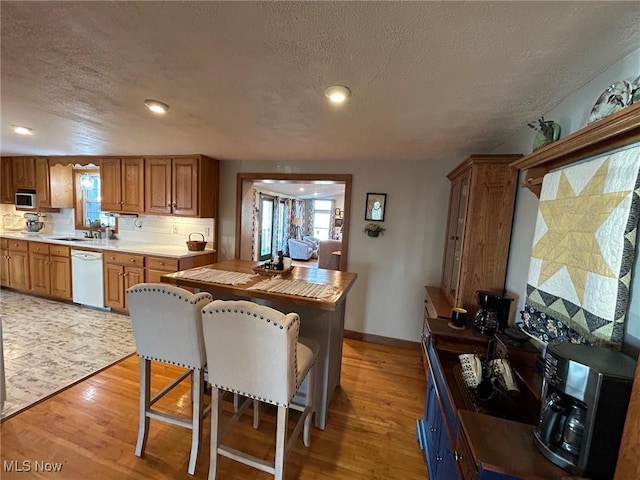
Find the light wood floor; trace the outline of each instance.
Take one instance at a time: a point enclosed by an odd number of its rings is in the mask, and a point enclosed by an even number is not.
[[[190,445],[190,430],[152,420],[146,454],[142,459],[134,455],[138,413],[138,358],[133,356],[2,423],[1,428],[1,460],[3,468],[14,459],[21,467],[24,461],[32,462],[29,474],[1,471],[2,480],[14,479],[206,479],[209,465],[209,418],[205,419],[205,432],[196,473],[193,477],[186,474]],[[419,352],[345,339],[341,384],[331,405],[326,431],[312,429],[311,447],[305,448],[299,438],[287,460],[286,479],[402,480],[426,479],[426,469],[421,452],[415,440],[415,420],[422,415],[425,381]],[[251,412],[245,414],[228,439],[228,443],[266,459],[273,455],[274,425],[274,410],[263,407],[260,430],[251,429]],[[265,480],[274,477],[225,458],[220,458],[218,480]],[[190,416],[189,385],[186,381],[183,389],[162,399],[158,408],[176,407]],[[179,369],[161,366],[154,370],[152,386],[157,389]],[[34,473],[36,462],[62,462],[61,473]],[[231,412],[231,402],[225,402],[225,412]]]

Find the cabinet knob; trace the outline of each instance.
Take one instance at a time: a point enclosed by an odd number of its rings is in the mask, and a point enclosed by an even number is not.
[[[435,461],[443,461],[443,457],[439,455],[436,455],[435,459],[437,460]]]
[[[432,426],[429,428],[430,432],[435,432],[438,430],[434,427]]]
[[[114,256],[110,256],[110,260],[114,260],[116,258]]]
[[[130,262],[135,263],[135,259],[131,258],[133,259],[130,259]]]
[[[462,455],[461,455],[456,451],[454,451],[454,460],[458,462],[462,460]]]
[[[167,205],[167,207],[171,207],[172,206],[171,202],[168,202]]]

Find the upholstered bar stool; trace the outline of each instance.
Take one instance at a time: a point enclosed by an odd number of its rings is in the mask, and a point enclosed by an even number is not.
[[[202,332],[201,310],[214,298],[208,293],[192,293],[184,289],[166,284],[142,283],[129,288],[126,293],[136,346],[137,353],[140,358],[140,398],[138,435],[135,454],[141,457],[145,450],[151,418],[192,429],[192,441],[188,472],[191,476],[195,471],[199,447],[202,436],[203,418],[211,407],[204,408],[203,393],[205,377],[206,357]],[[191,377],[192,418],[189,422],[183,417],[153,410],[152,405],[188,377]],[[183,367],[188,370],[166,386],[152,397],[150,381],[152,361],[167,363]]]
[[[300,319],[297,313],[284,314],[274,309],[247,301],[212,301],[202,312],[203,329],[209,373],[209,381],[212,385],[211,446],[209,480],[216,480],[218,454],[274,475],[276,480],[283,480],[286,457],[300,432],[304,428],[303,440],[306,447],[310,446],[310,430],[314,407],[315,362],[317,355],[317,347],[310,348],[298,341]],[[277,406],[275,459],[272,463],[221,444],[224,437],[252,399]],[[220,398],[223,391],[229,391],[249,398],[222,430],[220,419]],[[287,427],[289,408],[299,409],[302,413],[291,435],[287,438]],[[299,405],[291,402],[306,377],[305,405]]]

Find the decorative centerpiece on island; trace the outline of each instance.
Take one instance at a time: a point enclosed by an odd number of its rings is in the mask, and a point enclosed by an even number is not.
[[[363,232],[366,232],[368,236],[373,237],[377,237],[383,233],[385,229],[381,226],[377,224],[369,223],[364,227]]]

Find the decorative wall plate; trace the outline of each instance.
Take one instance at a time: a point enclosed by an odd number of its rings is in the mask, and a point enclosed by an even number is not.
[[[588,124],[602,119],[622,109],[630,104],[633,90],[631,83],[627,81],[620,81],[608,86],[598,99],[593,108],[589,117]]]

